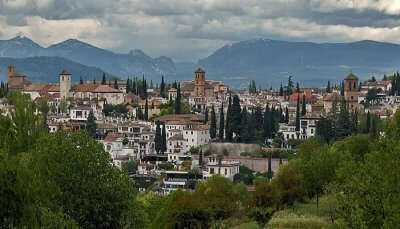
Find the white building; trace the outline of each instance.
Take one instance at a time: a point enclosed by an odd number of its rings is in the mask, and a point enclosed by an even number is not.
[[[239,161],[229,160],[225,160],[221,158],[217,158],[216,154],[209,157],[204,158],[206,159],[205,163],[206,163],[204,167],[206,171],[205,176],[206,179],[215,175],[219,175],[229,179],[233,181],[234,176],[239,173],[240,162]]]

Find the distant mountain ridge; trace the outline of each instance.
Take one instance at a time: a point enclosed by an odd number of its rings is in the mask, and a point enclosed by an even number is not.
[[[400,66],[400,45],[366,40],[362,41],[347,43],[327,43],[295,42],[281,41],[266,39],[256,39],[236,43],[222,47],[206,58],[199,60],[199,65],[203,66],[209,73],[226,79],[233,78],[256,79],[261,85],[264,81],[269,85],[277,86],[281,83],[286,83],[288,75],[292,75],[295,81],[309,85],[318,85],[325,84],[328,80],[333,81],[338,81],[343,79],[349,72],[353,72],[361,78],[366,79],[373,75],[377,75],[397,70]]]
[[[234,88],[246,88],[250,80],[256,80],[259,85],[263,87],[277,86],[281,83],[285,84],[289,75],[293,75],[293,80],[305,86],[325,85],[329,79],[332,83],[341,81],[351,71],[362,79],[367,79],[373,75],[377,76],[399,70],[400,63],[400,45],[396,44],[372,41],[368,40],[348,43],[329,43],[295,42],[266,39],[256,39],[239,42],[224,46],[196,63],[187,62],[175,63],[171,58],[163,56],[155,58],[149,56],[139,49],[132,50],[125,54],[115,53],[75,39],[71,39],[43,48],[28,38],[20,36],[9,40],[0,40],[0,57],[15,58],[35,57],[39,59],[52,56],[62,58],[57,60],[57,65],[63,66],[63,61],[69,60],[82,65],[78,67],[82,72],[72,69],[67,69],[85,78],[100,77],[102,75],[88,76],[89,72],[104,71],[110,74],[124,78],[128,77],[145,75],[148,79],[158,82],[161,75],[165,75],[168,81],[187,79],[192,79],[196,68],[201,66],[205,69],[207,79],[213,79],[222,80]],[[37,66],[30,64],[31,69],[25,69],[29,72],[39,72],[33,78],[51,81],[54,75],[44,72],[49,67],[43,65],[50,59],[45,59],[36,62]],[[96,71],[87,66],[96,67]]]
[[[52,45],[47,48],[42,47],[26,37],[19,36],[9,40],[0,40],[0,57],[21,58],[48,56],[61,57],[87,66],[91,66],[99,68],[106,72],[123,78],[135,76],[140,76],[144,75],[148,78],[154,78],[159,79],[163,75],[167,75],[173,77],[176,75],[176,69],[173,60],[167,57],[163,56],[157,58],[153,58],[147,55],[142,50],[133,50],[126,54],[120,54],[96,47],[90,44],[74,39],[69,39],[60,43]]]

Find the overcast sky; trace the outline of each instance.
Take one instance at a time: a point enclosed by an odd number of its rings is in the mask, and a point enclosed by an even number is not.
[[[0,0],[0,39],[9,39],[21,33],[31,38],[42,46],[46,46],[71,38],[75,38],[113,51],[126,53],[133,49],[140,49],[154,57],[163,55],[171,57],[177,61],[194,61],[206,56],[226,44],[247,39],[264,38],[298,41],[337,42],[361,40],[365,39],[400,43],[400,0]]]

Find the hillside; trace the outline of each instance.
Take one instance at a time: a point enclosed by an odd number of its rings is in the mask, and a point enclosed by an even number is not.
[[[49,82],[53,83],[59,81],[59,74],[63,69],[67,69],[72,75],[72,79],[74,82],[78,82],[81,76],[85,80],[93,79],[94,76],[101,76],[103,72],[101,69],[94,67],[89,67],[69,60],[64,58],[58,57],[39,57],[17,58],[8,58],[0,57],[0,68],[1,72],[0,76],[0,80],[5,80],[8,65],[12,64],[16,66],[18,72],[22,73],[27,76],[29,81],[34,82]]]
[[[336,81],[340,80],[351,71],[358,75],[362,79],[370,78],[372,74],[379,75],[397,70],[400,65],[400,45],[394,44],[371,41],[362,41],[350,43],[328,43],[292,42],[263,39],[259,39],[235,43],[231,45],[227,45],[205,58],[199,61],[199,65],[203,66],[207,70],[209,74],[217,75],[221,78],[241,79],[245,81],[252,79],[258,80],[260,84],[278,85],[282,82],[285,83],[289,74],[293,76],[295,81],[299,81],[306,85],[312,85],[325,84],[327,80]]]
[[[85,65],[100,68],[106,72],[124,78],[135,76],[140,76],[144,75],[152,79],[159,79],[163,75],[169,76],[175,78],[176,74],[176,70],[174,62],[169,57],[163,57],[153,58],[147,55],[142,50],[133,50],[126,54],[120,54],[96,47],[90,44],[74,39],[69,39],[60,43],[52,45],[47,48],[42,47],[26,37],[19,36],[9,40],[4,40],[0,41],[0,57],[23,58],[41,56],[52,56],[61,57]],[[51,75],[44,72],[39,75],[33,75],[36,77],[47,76],[51,80]],[[72,72],[79,72],[78,69],[68,69]]]

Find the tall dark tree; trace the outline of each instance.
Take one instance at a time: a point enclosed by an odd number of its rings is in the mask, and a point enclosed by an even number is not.
[[[131,92],[136,95],[137,95],[137,85],[136,78],[133,80],[132,81]]]
[[[161,132],[160,121],[156,121],[156,126],[155,141],[154,139],[155,143],[155,149],[157,153],[160,153],[162,151],[163,145],[162,134]]]
[[[126,93],[132,92],[131,91],[131,82],[129,78],[126,80]]]
[[[119,89],[117,79],[115,79],[114,82],[114,87],[115,89]]]
[[[269,152],[268,162],[268,166],[267,177],[270,181],[271,180],[273,176],[272,165],[272,152]]]
[[[307,111],[306,110],[306,98],[304,94],[303,93],[302,100],[302,110],[301,114],[302,116],[306,115]]]
[[[94,114],[92,110],[89,113],[87,120],[87,130],[88,134],[94,138],[96,137],[96,133],[97,127],[95,120]]]
[[[199,167],[202,168],[203,166],[203,154],[202,149],[200,149],[199,156]]]
[[[258,105],[257,105],[254,112],[254,117],[255,121],[254,119],[256,125],[256,129],[260,130],[261,128],[262,130],[263,122],[263,117],[262,108]]]
[[[283,96],[284,94],[284,92],[282,84],[280,86],[279,92],[279,96]]]
[[[300,98],[298,95],[297,99],[296,114],[296,122],[295,120],[296,126],[296,131],[300,131]]]
[[[326,93],[331,93],[331,89],[330,82],[329,80],[326,88]]]
[[[340,95],[343,96],[344,96],[344,83],[342,80],[340,88]]]
[[[146,120],[147,121],[149,117],[147,116],[149,116],[148,111],[148,100],[146,97],[145,105],[144,120]]]
[[[214,108],[214,106],[212,106],[211,112],[211,116],[210,131],[210,135],[211,139],[215,139],[216,137],[216,116]]]
[[[331,120],[324,117],[323,117],[317,122],[316,129],[316,135],[321,137],[321,138],[324,142],[329,144],[333,138],[332,126],[332,122]]]
[[[300,93],[300,87],[298,82],[297,81],[296,88],[296,92],[299,93]]]
[[[105,73],[103,73],[102,78],[101,84],[104,85],[106,85],[106,77]]]
[[[232,122],[231,128],[234,133],[239,136],[240,136],[241,122],[241,111],[240,100],[237,94],[233,96],[232,107],[232,117],[231,124]]]
[[[245,106],[242,110],[241,114],[240,131],[240,140],[243,142],[249,142],[250,138],[249,133],[249,128],[248,130],[249,125],[248,114],[246,107]]]
[[[227,116],[225,132],[225,137],[226,141],[231,142],[233,139],[233,131],[231,127],[232,125],[232,101],[230,96],[229,99],[227,111]]]
[[[177,95],[175,101],[175,114],[181,114],[181,93],[180,84],[178,84],[177,91]]]
[[[377,121],[376,118],[378,117],[373,116],[371,120],[371,133],[370,133],[372,138],[375,139],[379,138],[378,137]]]
[[[343,99],[340,104],[340,111],[336,122],[335,129],[334,134],[335,132],[335,138],[339,140],[343,139],[347,137],[351,134],[351,124],[350,115],[345,101]]]
[[[365,133],[370,133],[371,120],[371,116],[369,110],[367,113],[366,122],[365,129]]]
[[[286,95],[289,96],[293,93],[293,89],[294,85],[293,86],[292,76],[289,76],[288,81]]]
[[[208,107],[205,108],[204,118],[204,122],[207,123],[208,123],[209,118]]]
[[[289,122],[289,113],[288,108],[286,105],[285,112],[285,123],[288,124]]]
[[[218,136],[220,141],[223,142],[224,138],[224,128],[225,124],[224,115],[224,108],[222,103],[220,110],[219,128],[219,132]]]
[[[166,125],[167,124],[163,123],[162,134],[162,148],[161,150],[164,154],[167,150],[167,142],[166,129]]]
[[[271,117],[269,105],[266,105],[265,111],[264,114],[263,131],[264,135],[262,135],[266,138],[270,138],[271,136],[271,128],[270,124],[271,124],[269,120],[270,120],[272,116]]]
[[[139,106],[136,111],[136,118],[139,120],[144,120],[144,115],[142,109],[139,107],[141,106]]]
[[[83,80],[81,75],[80,78],[80,84],[83,84]]]
[[[162,77],[160,85],[160,96],[165,98],[166,97],[165,88],[164,76],[162,74]]]

